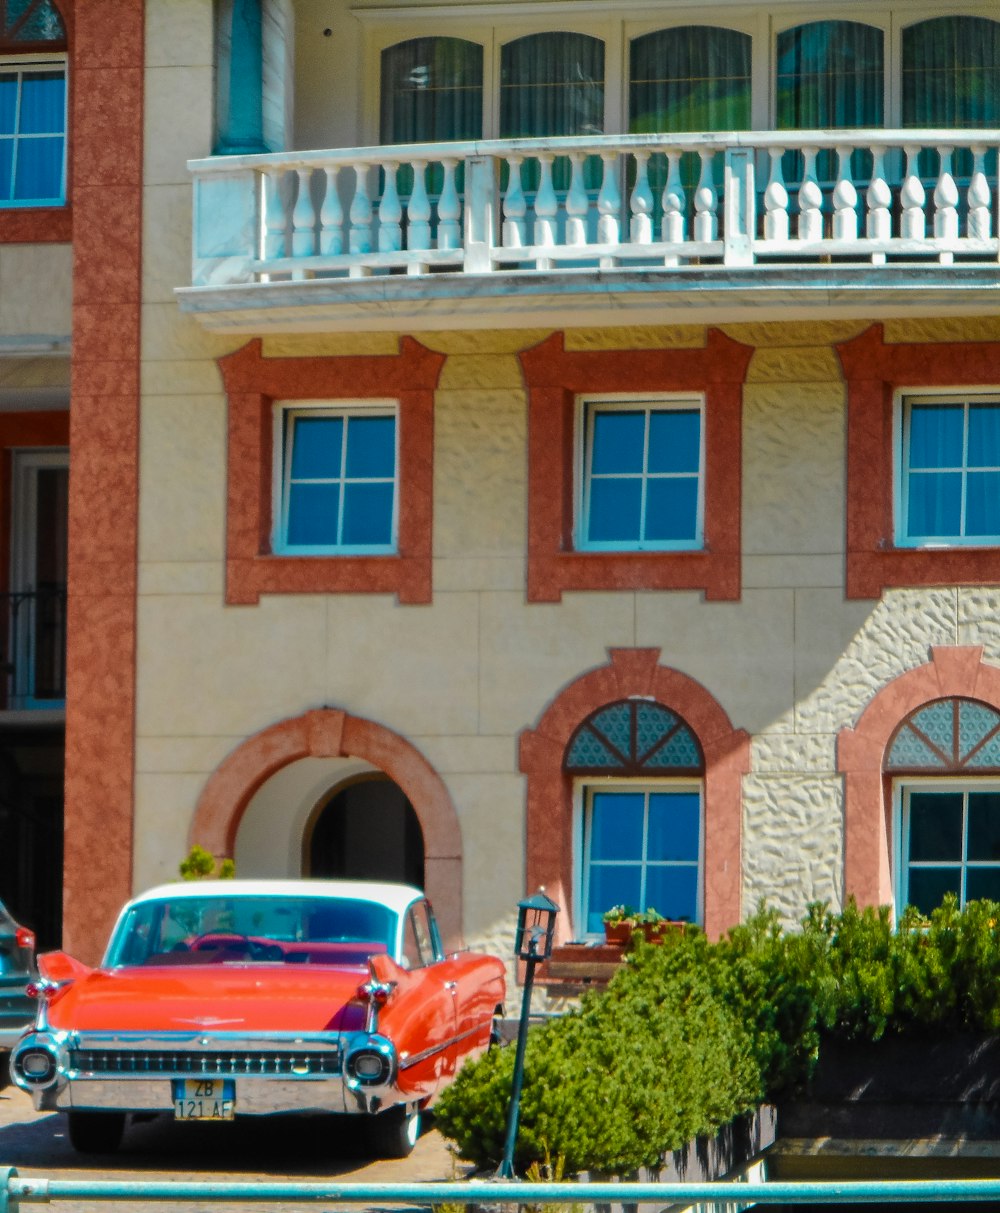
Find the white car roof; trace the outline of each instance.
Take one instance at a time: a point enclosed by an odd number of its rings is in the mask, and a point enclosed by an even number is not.
[[[286,897],[322,897],[368,901],[383,905],[401,915],[413,901],[424,898],[424,893],[416,887],[388,882],[310,879],[226,879],[183,881],[156,886],[135,897],[126,908],[151,900],[214,896],[239,897],[269,896]]]

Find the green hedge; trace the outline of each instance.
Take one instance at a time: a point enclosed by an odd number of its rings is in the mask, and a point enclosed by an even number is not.
[[[568,1175],[583,1170],[628,1173],[640,1166],[656,1166],[665,1154],[697,1135],[708,1134],[765,1100],[789,1095],[807,1085],[825,1038],[878,1041],[885,1033],[1000,1031],[1000,903],[972,901],[962,912],[951,897],[927,921],[908,910],[894,930],[888,908],[860,910],[851,902],[841,915],[814,904],[797,932],[782,931],[776,914],[763,909],[714,945],[693,927],[657,946],[640,944],[603,993],[586,994],[579,1009],[534,1030],[529,1034],[516,1161],[519,1171],[550,1158],[561,1160]],[[496,1166],[502,1156],[514,1050],[495,1050],[464,1069],[436,1106],[436,1122],[464,1158],[484,1168]]]

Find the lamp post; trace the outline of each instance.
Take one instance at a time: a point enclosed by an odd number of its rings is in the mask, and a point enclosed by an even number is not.
[[[518,918],[515,942],[515,954],[518,960],[523,960],[526,966],[508,1117],[504,1157],[497,1174],[499,1178],[515,1178],[513,1159],[517,1134],[527,1032],[535,967],[551,955],[555,922],[559,907],[540,889],[536,894],[518,903]]]

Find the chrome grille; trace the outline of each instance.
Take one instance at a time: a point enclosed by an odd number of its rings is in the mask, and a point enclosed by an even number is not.
[[[188,1052],[149,1050],[76,1049],[70,1051],[70,1065],[73,1070],[89,1074],[142,1076],[151,1075],[234,1076],[285,1076],[294,1077],[336,1075],[341,1072],[339,1050],[313,1051],[222,1051]]]

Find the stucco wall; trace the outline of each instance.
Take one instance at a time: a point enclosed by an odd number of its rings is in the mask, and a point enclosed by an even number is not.
[[[67,342],[71,331],[72,269],[73,250],[68,244],[12,244],[0,246],[0,340],[7,338],[47,339]]]

